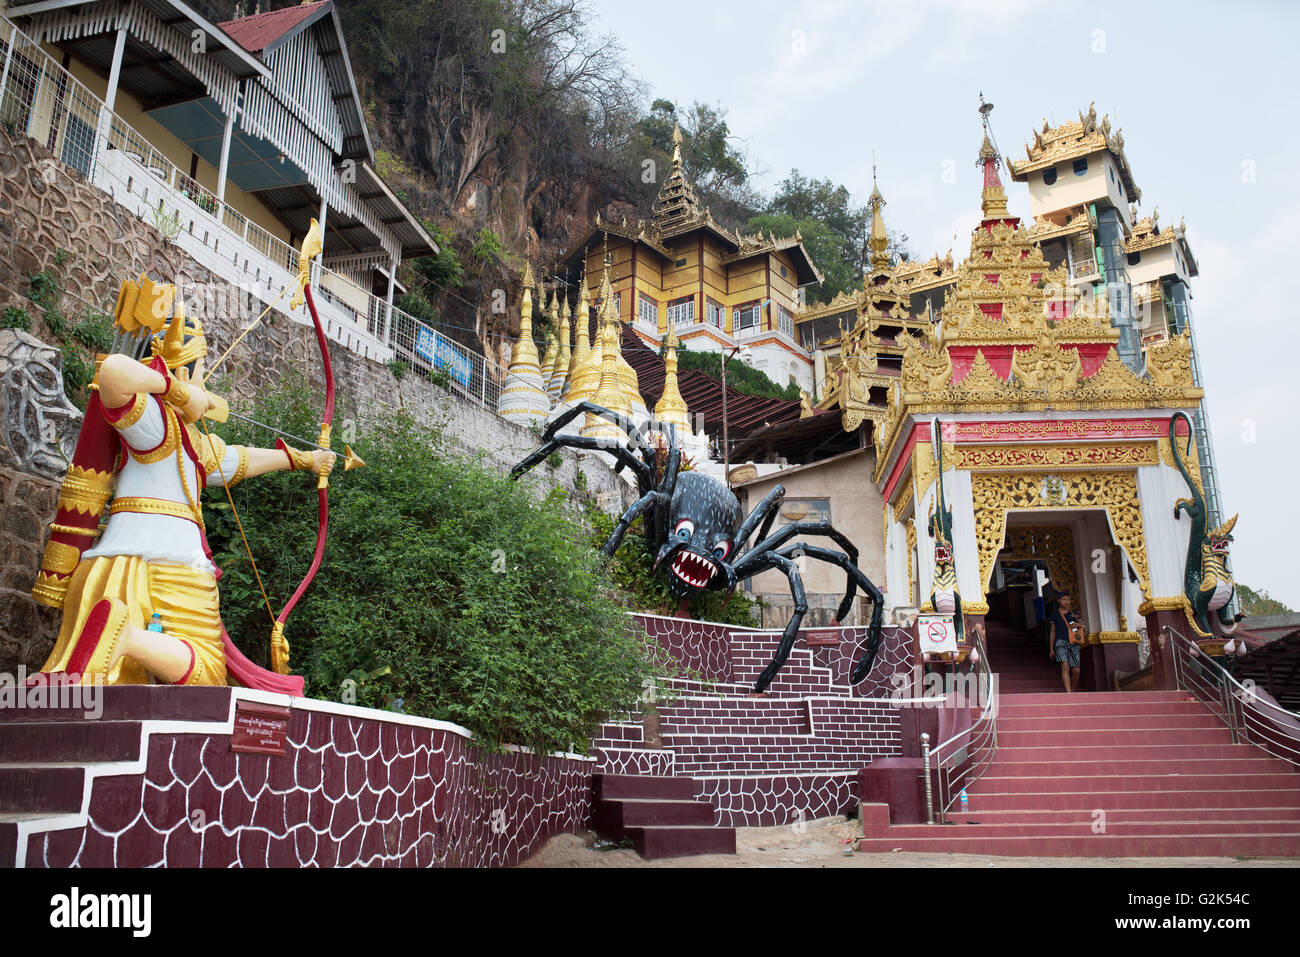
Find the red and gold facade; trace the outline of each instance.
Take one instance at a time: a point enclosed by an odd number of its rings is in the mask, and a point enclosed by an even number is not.
[[[901,370],[875,432],[875,480],[882,492],[888,608],[926,608],[935,569],[927,519],[935,503],[940,476],[935,454],[941,441],[944,498],[952,510],[952,545],[967,624],[987,614],[999,562],[1035,560],[1060,588],[1071,588],[1089,631],[1085,668],[1093,688],[1108,689],[1111,671],[1136,669],[1140,623],[1154,636],[1168,613],[1184,615],[1183,573],[1191,522],[1175,518],[1174,503],[1189,492],[1174,462],[1169,440],[1171,416],[1194,409],[1203,394],[1192,378],[1190,340],[1180,335],[1148,349],[1143,373],[1137,375],[1120,360],[1105,298],[1074,292],[1064,269],[1049,267],[1030,230],[1008,215],[993,149],[986,138],[980,155],[984,167],[983,220],[973,233],[969,258],[959,266],[939,324],[919,338],[904,337]]]

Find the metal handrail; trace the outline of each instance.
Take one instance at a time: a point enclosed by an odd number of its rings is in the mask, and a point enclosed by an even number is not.
[[[1180,689],[1194,694],[1222,720],[1229,730],[1233,742],[1250,744],[1281,760],[1300,767],[1300,715],[1260,699],[1253,688],[1245,686],[1220,664],[1204,653],[1185,635],[1165,624],[1161,631],[1171,643],[1175,682]]]
[[[979,718],[969,727],[958,732],[927,752],[925,761],[927,822],[933,823],[936,815],[940,824],[963,788],[979,780],[992,764],[997,749],[996,719],[998,708],[998,693],[996,677],[992,672],[982,634],[976,632],[975,645],[979,652],[981,668],[977,674],[977,688],[981,678],[986,679],[988,693]],[[932,804],[929,769],[929,759],[933,759],[938,781],[939,805],[936,811]]]

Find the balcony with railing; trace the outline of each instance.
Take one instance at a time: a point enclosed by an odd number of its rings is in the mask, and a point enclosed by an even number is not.
[[[8,20],[0,16],[0,119],[14,132],[30,136],[136,217],[156,227],[164,237],[217,276],[299,323],[309,322],[302,311],[294,315],[281,292],[293,284],[297,273],[299,251],[229,205],[177,167],[157,148]],[[313,282],[318,291],[318,310],[328,338],[357,354],[381,362],[397,359],[418,372],[444,371],[452,389],[495,410],[504,371],[497,363],[454,342],[427,323],[388,304],[348,276],[314,263]]]

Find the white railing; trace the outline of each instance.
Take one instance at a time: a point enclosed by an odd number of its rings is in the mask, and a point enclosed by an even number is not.
[[[138,218],[154,226],[211,272],[267,304],[297,277],[298,250],[225,202],[173,164],[166,156],[7,19],[0,16],[0,119],[11,131],[28,135]],[[352,279],[316,263],[313,274],[320,316],[329,338],[364,357],[383,362],[398,360],[417,373],[438,372],[449,388],[495,411],[505,371],[498,363],[451,340],[428,323],[387,304]],[[306,322],[305,313],[290,314],[287,295],[275,309],[298,322]]]
[[[982,707],[980,715],[972,725],[959,731],[933,749],[924,752],[923,772],[926,779],[927,823],[942,822],[963,790],[978,781],[993,763],[997,746],[996,722],[998,707],[998,691],[996,675],[992,674],[982,635],[976,631],[973,646],[979,653],[977,668],[967,674],[967,679],[973,678]],[[938,794],[931,796],[931,766],[935,768]],[[959,690],[956,701],[957,707],[965,707],[963,691]],[[969,696],[970,686],[969,680],[964,694]],[[930,802],[937,799],[937,808]]]
[[[1290,764],[1300,766],[1300,715],[1264,699],[1256,688],[1243,686],[1230,672],[1199,649],[1193,641],[1169,626],[1163,626],[1162,631],[1171,648],[1177,687],[1193,694],[1225,723],[1235,743],[1248,743]]]

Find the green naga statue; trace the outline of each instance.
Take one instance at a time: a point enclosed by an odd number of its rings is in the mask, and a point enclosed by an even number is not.
[[[1207,531],[1207,510],[1203,494],[1187,468],[1188,457],[1191,453],[1192,433],[1191,422],[1183,412],[1177,412],[1170,419],[1169,439],[1176,465],[1187,483],[1192,497],[1179,499],[1174,506],[1175,520],[1185,510],[1193,522],[1185,569],[1184,588],[1198,629],[1207,636],[1212,634],[1209,617],[1210,612],[1215,612],[1225,634],[1233,634],[1237,623],[1226,611],[1234,592],[1234,584],[1226,563],[1237,515],[1219,527]],[[1180,450],[1174,423],[1180,418],[1189,425],[1185,449]]]
[[[954,559],[954,552],[952,540],[952,509],[946,506],[943,485],[942,440],[935,442],[938,467],[938,485],[935,502],[931,506],[928,521],[928,531],[934,542],[934,570],[930,601],[936,613],[953,615],[955,632],[958,642],[963,642],[963,616]],[[939,434],[939,422],[934,423],[935,435]]]

